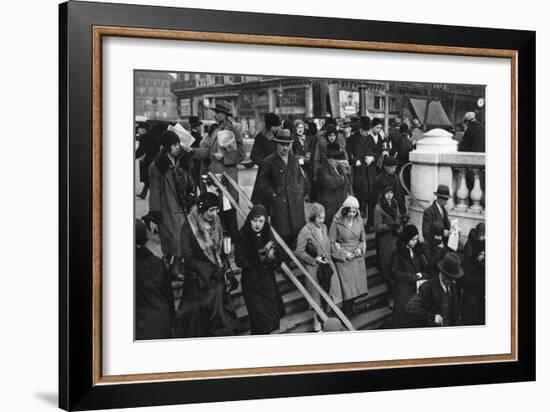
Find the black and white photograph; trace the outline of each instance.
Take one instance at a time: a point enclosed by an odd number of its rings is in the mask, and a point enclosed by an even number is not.
[[[486,322],[485,231],[485,201],[486,85],[404,81],[399,79],[350,79],[149,70],[134,69],[133,85],[135,134],[124,138],[135,147],[134,171],[135,259],[135,340],[343,332],[409,328],[483,327]]]

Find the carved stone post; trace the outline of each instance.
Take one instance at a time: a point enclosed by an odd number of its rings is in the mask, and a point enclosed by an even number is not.
[[[457,200],[457,204],[455,205],[455,209],[464,211],[468,209],[468,198],[469,192],[466,181],[466,168],[458,168],[458,178],[456,196]]]
[[[481,187],[480,178],[480,169],[473,169],[474,177],[474,184],[472,190],[470,194],[470,199],[472,200],[472,204],[469,211],[482,213],[481,201],[483,194]]]

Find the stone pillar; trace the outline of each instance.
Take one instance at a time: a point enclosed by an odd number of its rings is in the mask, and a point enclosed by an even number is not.
[[[411,171],[411,192],[423,206],[421,206],[413,202],[410,205],[410,222],[415,225],[420,229],[422,225],[423,208],[429,207],[435,198],[434,193],[440,183],[449,186],[451,194],[455,192],[452,167],[447,164],[441,164],[440,158],[442,153],[448,153],[457,152],[457,142],[451,138],[453,135],[442,129],[434,129],[424,133],[423,139],[417,142],[417,146],[416,150],[410,153],[409,159],[413,163]],[[447,204],[447,210],[451,210],[454,206],[453,198],[450,198]]]

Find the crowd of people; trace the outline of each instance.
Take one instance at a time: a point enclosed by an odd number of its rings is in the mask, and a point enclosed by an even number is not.
[[[253,204],[243,225],[239,229],[235,207],[226,208],[221,194],[214,191],[202,177],[208,172],[219,175],[225,172],[238,183],[238,166],[246,157],[242,135],[231,121],[231,105],[219,100],[213,108],[216,123],[201,134],[201,120],[192,115],[184,125],[194,140],[185,145],[175,128],[160,133],[138,128],[140,146],[135,155],[141,158],[140,178],[144,185],[139,197],[149,200],[149,213],[136,222],[136,339],[233,335],[238,322],[230,292],[240,286],[248,314],[251,334],[268,334],[279,329],[285,309],[277,281],[280,264],[292,259],[274,237],[272,227],[307,271],[304,282],[309,295],[329,315],[330,323],[314,316],[313,330],[334,330],[334,312],[320,295],[318,284],[348,318],[356,312],[354,301],[368,294],[366,254],[368,232],[375,232],[378,267],[388,287],[389,306],[393,309],[392,327],[448,326],[485,324],[485,224],[477,225],[469,235],[467,243],[457,251],[447,246],[451,226],[445,204],[451,196],[447,186],[439,184],[434,193],[435,201],[424,213],[421,230],[424,242],[420,242],[418,228],[409,223],[405,187],[410,179],[405,166],[421,135],[419,120],[405,121],[397,118],[386,136],[381,119],[364,116],[348,119],[324,119],[321,125],[310,119],[281,120],[275,113],[266,113],[262,129],[255,137],[249,159],[258,167],[251,198]],[[152,222],[158,231],[163,257],[156,257],[145,246]],[[170,282],[177,279],[183,282],[182,296],[176,309]],[[239,190],[227,184],[228,195],[239,202]],[[239,283],[232,270],[231,258],[242,272]],[[464,135],[463,142],[471,147],[479,138]],[[475,121],[474,113],[466,113],[465,122]]]

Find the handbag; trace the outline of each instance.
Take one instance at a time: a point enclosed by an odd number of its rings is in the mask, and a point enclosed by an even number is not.
[[[329,293],[331,283],[331,279],[334,273],[332,268],[329,263],[324,264],[320,263],[317,269],[317,277],[320,285],[325,292]]]
[[[311,239],[308,239],[305,248],[305,252],[314,259],[318,257],[318,250],[316,246],[313,243]]]

